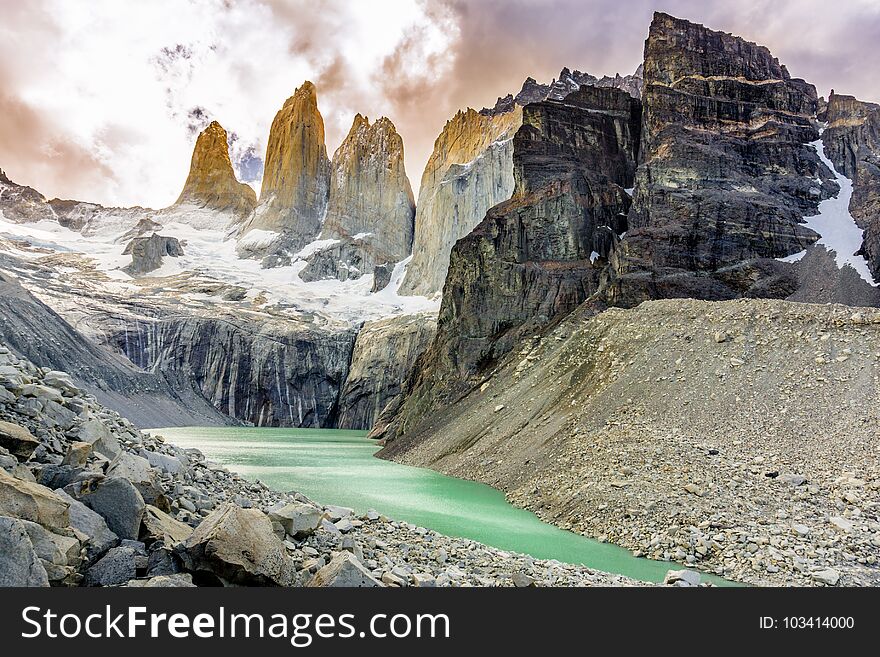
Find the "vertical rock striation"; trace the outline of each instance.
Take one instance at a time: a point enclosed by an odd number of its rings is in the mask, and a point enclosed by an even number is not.
[[[450,253],[455,242],[469,233],[483,218],[488,209],[500,202],[509,199],[514,190],[512,137],[522,123],[522,107],[514,106],[507,111],[492,115],[482,114],[472,109],[458,113],[446,125],[437,140],[422,176],[416,211],[413,256],[401,287],[401,294],[433,296],[442,290],[448,267]]]
[[[614,303],[631,306],[649,298],[684,296],[715,299],[758,294],[769,286],[757,280],[766,274],[752,267],[755,259],[774,259],[800,252],[819,237],[801,224],[803,215],[816,214],[819,201],[838,192],[831,173],[808,144],[819,138],[813,119],[818,105],[814,87],[792,76],[765,47],[657,12],[654,17],[645,47],[644,80],[643,159],[636,176],[635,193],[626,236],[616,254],[607,298]],[[779,268],[763,264],[772,279]],[[749,270],[731,277],[728,267]],[[779,290],[782,297],[792,290]]]
[[[239,253],[246,257],[258,257],[275,253],[295,252],[318,236],[327,206],[330,177],[330,163],[326,151],[323,120],[318,108],[316,91],[312,82],[306,81],[284,104],[273,120],[268,140],[259,206],[241,231],[244,237],[254,229],[273,234],[271,239],[257,240],[242,240],[239,245]]]
[[[175,205],[190,205],[230,213],[240,220],[247,217],[253,210],[256,205],[256,194],[250,186],[237,180],[235,176],[229,154],[227,133],[218,122],[212,121],[198,137],[193,151],[190,170],[183,189]]]
[[[825,151],[838,171],[853,181],[853,193],[850,203],[850,211],[860,228],[865,231],[860,252],[866,259],[875,280],[880,282],[880,105],[859,101],[851,96],[831,94],[824,117],[828,125],[822,135]]]
[[[357,113],[348,135],[334,154],[331,169],[329,200],[321,238],[338,240],[336,244],[311,256],[307,268],[299,274],[303,280],[331,277],[345,279],[371,273],[376,265],[397,263],[408,256],[412,248],[415,205],[412,190],[405,171],[403,142],[391,120],[383,117],[371,124],[367,118]]]

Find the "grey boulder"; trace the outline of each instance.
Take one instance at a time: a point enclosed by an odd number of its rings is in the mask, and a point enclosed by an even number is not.
[[[18,519],[6,517],[0,517],[0,587],[44,587],[49,586],[49,580],[45,569],[37,555],[32,544],[24,523]]]
[[[138,540],[143,515],[146,506],[143,498],[135,486],[127,479],[120,477],[97,477],[92,479],[71,484],[64,489],[71,497],[80,501],[104,518],[109,529],[122,539]]]

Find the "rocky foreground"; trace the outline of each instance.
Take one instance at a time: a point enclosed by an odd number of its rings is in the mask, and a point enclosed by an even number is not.
[[[0,345],[0,586],[149,586],[273,585],[288,586],[629,586],[641,584],[628,578],[552,561],[540,561],[389,519],[373,511],[357,517],[351,509],[319,505],[296,492],[280,493],[244,479],[205,459],[198,450],[178,448],[144,432],[79,389],[66,373],[39,368]],[[669,582],[686,585],[696,582],[692,572],[670,573]]]

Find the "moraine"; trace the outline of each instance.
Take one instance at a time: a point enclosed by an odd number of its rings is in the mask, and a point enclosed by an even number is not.
[[[486,485],[446,476],[431,470],[402,465],[372,457],[379,447],[358,431],[224,427],[184,427],[152,430],[181,447],[199,449],[209,458],[252,480],[258,480],[278,491],[296,490],[322,503],[350,507],[360,514],[373,508],[383,514],[449,535],[475,540],[502,549],[527,554],[540,559],[553,559],[648,581],[661,582],[668,570],[679,567],[669,563],[633,557],[629,551],[610,544],[601,543],[544,523],[531,513],[508,504],[502,493]],[[703,574],[703,579],[723,584],[721,580]]]

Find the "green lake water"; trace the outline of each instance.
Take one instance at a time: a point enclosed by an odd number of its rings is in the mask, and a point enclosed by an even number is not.
[[[199,449],[210,459],[251,480],[259,480],[279,492],[296,490],[321,503],[352,507],[359,513],[374,509],[392,518],[433,529],[443,534],[471,539],[503,549],[528,554],[538,558],[583,565],[648,581],[661,581],[668,569],[681,567],[670,563],[634,558],[628,550],[595,541],[542,522],[532,513],[509,505],[502,493],[486,485],[443,475],[432,470],[401,465],[373,457],[379,447],[357,431],[228,427],[188,427],[150,430],[182,447]],[[723,585],[724,581],[704,575],[704,579]]]

